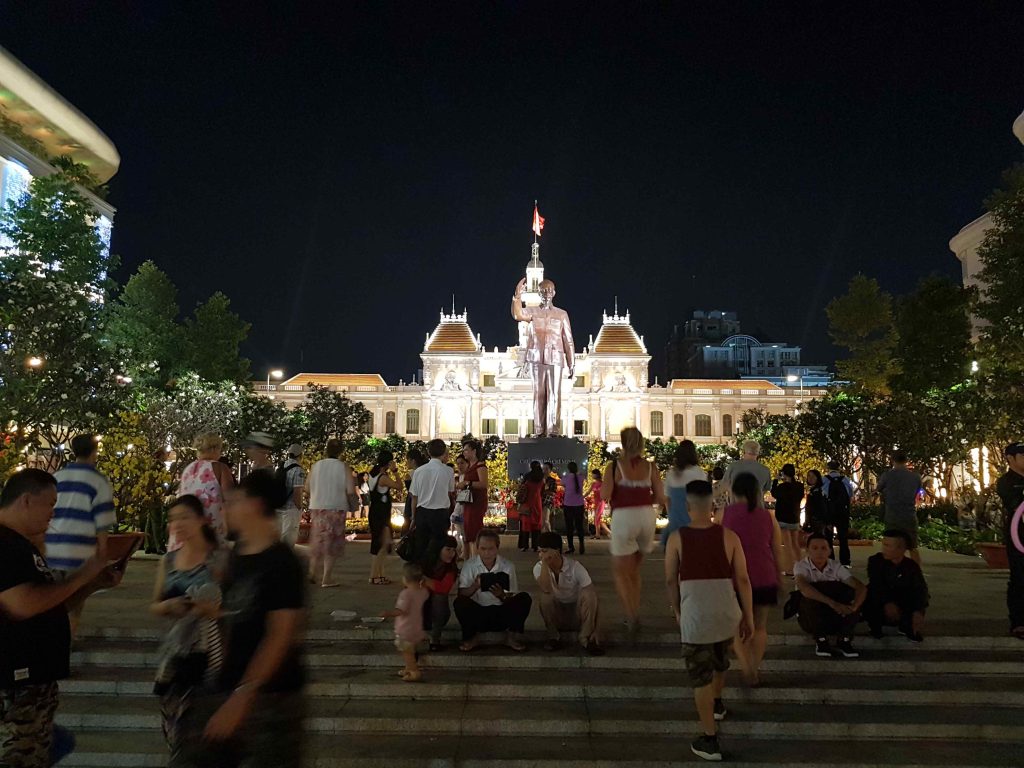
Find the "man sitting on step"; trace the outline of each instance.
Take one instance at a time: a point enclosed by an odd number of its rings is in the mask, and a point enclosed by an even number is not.
[[[552,531],[541,533],[539,537],[539,562],[534,566],[533,574],[541,591],[540,600],[540,609],[549,638],[545,644],[545,650],[554,651],[560,647],[560,633],[564,631],[578,632],[580,645],[591,655],[604,655],[598,636],[598,593],[587,570],[576,560],[563,556],[561,535]]]
[[[882,551],[868,558],[868,595],[861,612],[869,625],[872,637],[879,639],[883,636],[882,625],[898,626],[901,633],[913,642],[921,642],[926,610],[929,603],[928,588],[920,566],[906,555],[911,543],[910,538],[906,532],[900,529],[890,529],[883,532]]]
[[[463,641],[459,649],[470,652],[478,645],[480,632],[507,632],[506,644],[515,651],[523,651],[526,647],[521,638],[526,620],[532,606],[532,599],[528,593],[518,591],[518,583],[514,564],[498,555],[500,540],[498,533],[485,528],[477,535],[476,546],[477,555],[466,560],[460,573],[458,594],[452,607],[462,628]]]
[[[799,625],[816,639],[816,656],[831,657],[837,652],[847,659],[860,656],[852,645],[854,628],[861,618],[860,608],[866,598],[867,588],[853,577],[848,567],[831,558],[831,541],[822,533],[812,533],[807,540],[807,557],[794,565],[794,575],[799,593]],[[828,641],[830,636],[836,636],[837,645],[834,650]]]

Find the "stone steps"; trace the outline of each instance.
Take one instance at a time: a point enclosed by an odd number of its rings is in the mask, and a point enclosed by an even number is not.
[[[610,736],[514,737],[495,738],[464,736],[456,740],[443,736],[382,739],[379,734],[359,735],[312,734],[306,739],[308,768],[548,768],[618,768],[626,765],[647,768],[672,768],[703,763],[690,754],[685,739],[649,735],[632,739]],[[998,768],[1020,765],[1019,744],[988,744],[981,750],[972,742],[904,740],[858,742],[855,747],[844,749],[834,741],[806,739],[761,739],[730,734],[723,730],[722,743],[731,768],[818,768],[824,764],[832,768],[936,768]],[[59,764],[63,767],[100,766],[115,768],[138,768],[167,765],[166,747],[158,734],[83,730],[77,732],[78,750]]]

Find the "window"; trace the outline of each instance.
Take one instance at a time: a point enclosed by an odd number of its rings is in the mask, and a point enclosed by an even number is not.
[[[585,420],[580,420],[578,419],[573,421],[573,434],[576,436],[584,436],[588,435],[588,422]]]
[[[682,414],[675,414],[673,418],[673,436],[684,436],[686,431],[685,428],[685,416]]]
[[[372,435],[374,431],[374,418],[372,413],[367,413],[361,423],[361,431],[368,435]]]
[[[722,416],[722,435],[728,437],[733,435],[733,419],[730,413]]]
[[[699,414],[695,416],[695,436],[708,437],[712,435],[712,425],[711,416],[704,414]]]
[[[518,435],[519,431],[519,420],[514,418],[506,418],[503,423],[503,433],[507,435]]]
[[[497,434],[497,420],[493,418],[483,418],[481,421],[481,432],[485,435],[493,435]]]
[[[586,382],[585,375],[579,375],[575,377],[574,383],[574,387],[579,388],[586,388]]]
[[[662,436],[664,433],[664,416],[662,411],[652,411],[650,416],[651,420],[651,425],[650,430],[652,436]]]
[[[385,414],[385,434],[396,434],[396,415],[394,411],[387,411]]]
[[[406,434],[420,434],[420,411],[417,409],[409,409],[406,413]]]
[[[487,387],[494,387],[496,384],[496,376],[493,374],[484,374],[482,386]]]

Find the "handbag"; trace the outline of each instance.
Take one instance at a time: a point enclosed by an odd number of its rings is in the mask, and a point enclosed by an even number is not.
[[[414,548],[414,544],[411,535],[407,534],[401,537],[395,549],[396,554],[404,561],[409,562],[413,560],[415,555]]]
[[[458,491],[455,499],[457,503],[468,504],[473,504],[473,494],[471,488],[467,487]]]

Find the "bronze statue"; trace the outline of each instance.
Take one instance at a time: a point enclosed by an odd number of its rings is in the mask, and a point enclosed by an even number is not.
[[[561,384],[564,370],[568,369],[568,378],[573,379],[575,361],[573,340],[569,318],[565,310],[553,306],[552,301],[556,293],[554,283],[547,279],[540,282],[538,289],[542,304],[538,307],[528,308],[523,307],[521,297],[527,282],[524,278],[518,283],[512,301],[512,316],[516,321],[529,323],[525,361],[529,367],[534,391],[534,430],[537,437],[558,435],[560,431],[561,401]]]

